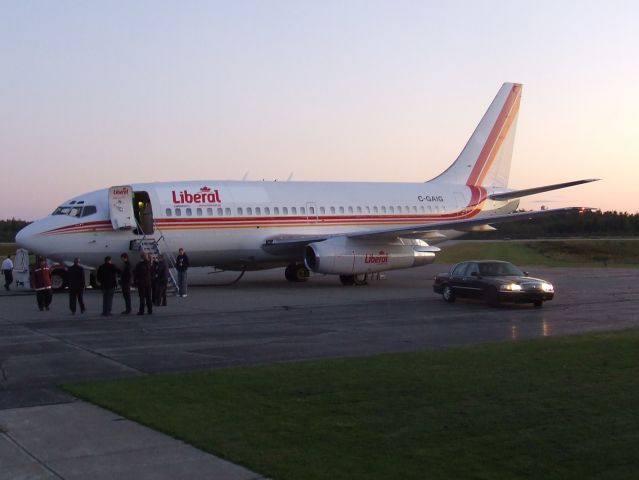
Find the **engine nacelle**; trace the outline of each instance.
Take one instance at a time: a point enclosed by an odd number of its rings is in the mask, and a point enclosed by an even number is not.
[[[319,242],[311,243],[305,247],[305,263],[308,269],[316,273],[346,275],[354,275],[421,266],[432,263],[439,248],[430,246],[422,240],[410,239],[398,239],[393,242],[385,243],[373,243],[349,239],[345,237],[339,237]]]

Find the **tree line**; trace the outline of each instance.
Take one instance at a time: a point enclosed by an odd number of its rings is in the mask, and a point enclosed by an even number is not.
[[[468,239],[488,239],[523,238],[585,236],[639,236],[639,214],[630,214],[626,212],[609,211],[605,212],[595,211],[586,211],[582,213],[574,212],[547,217],[500,224],[496,225],[497,231],[491,232],[471,232],[462,237]],[[0,220],[0,242],[14,242],[16,233],[30,222],[13,218],[9,220]]]
[[[0,220],[0,242],[6,243],[10,243],[15,242],[15,236],[20,229],[31,223],[23,220],[12,218],[13,219]]]
[[[534,219],[498,224],[494,226],[498,231],[488,232],[470,232],[462,238],[469,239],[539,238],[544,237],[570,237],[574,236],[597,237],[609,236],[618,237],[631,237],[639,235],[639,214],[630,214],[626,212],[609,211],[605,212],[597,211],[586,211],[582,212],[572,212]]]

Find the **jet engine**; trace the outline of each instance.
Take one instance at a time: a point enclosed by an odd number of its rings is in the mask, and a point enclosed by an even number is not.
[[[396,239],[392,242],[386,243],[374,243],[341,237],[337,237],[323,241],[311,243],[305,247],[305,263],[308,269],[316,273],[346,275],[356,275],[383,271],[388,270],[415,267],[429,264],[434,261],[435,255],[440,249],[436,247],[429,246],[425,241],[417,239]]]

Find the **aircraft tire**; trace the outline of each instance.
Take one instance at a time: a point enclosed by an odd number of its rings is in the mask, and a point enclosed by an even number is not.
[[[347,286],[351,286],[355,284],[355,277],[352,275],[341,275],[339,276],[341,284]]]
[[[367,283],[367,274],[360,274],[358,275],[354,275],[353,277],[353,281],[354,285],[360,286],[368,284]]]
[[[56,269],[51,272],[51,286],[54,291],[63,291],[67,287],[67,283],[66,272],[61,269]]]
[[[302,264],[293,264],[286,267],[285,272],[285,277],[288,281],[293,282],[303,282],[307,280],[310,275],[309,270]]]

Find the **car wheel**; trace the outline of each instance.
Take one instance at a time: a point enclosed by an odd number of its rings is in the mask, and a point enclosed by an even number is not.
[[[449,285],[444,285],[442,291],[442,296],[445,301],[451,303],[455,301],[455,295],[452,289]]]
[[[499,302],[498,293],[495,287],[491,287],[486,291],[485,295],[486,301],[490,306],[494,307],[499,305]]]

